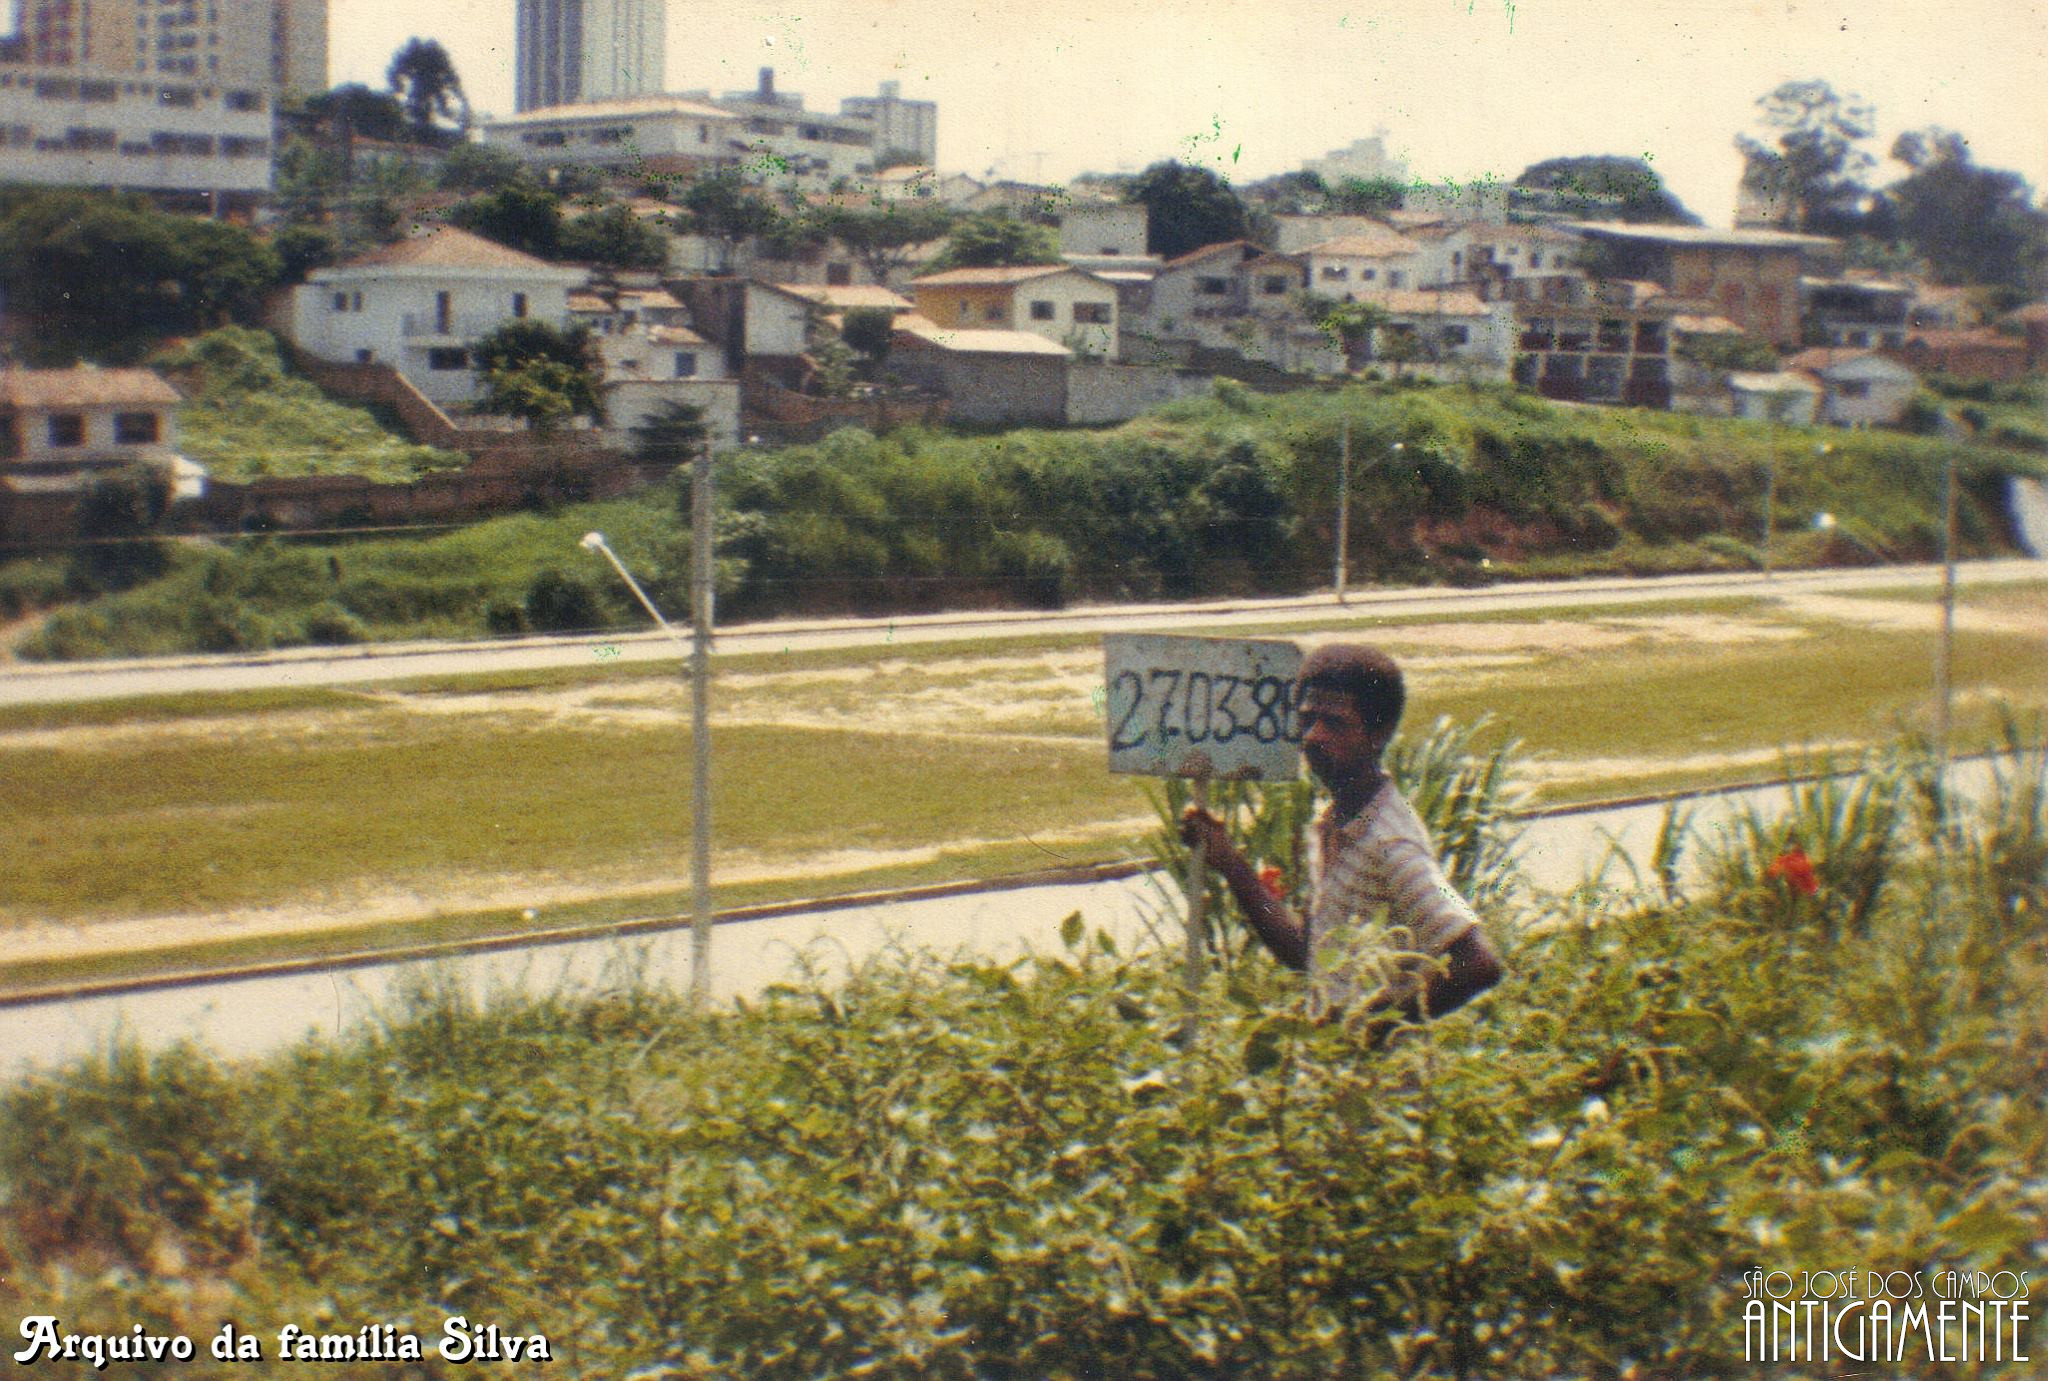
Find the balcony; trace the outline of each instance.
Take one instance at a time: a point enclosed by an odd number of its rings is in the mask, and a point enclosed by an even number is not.
[[[458,313],[443,317],[431,312],[403,314],[401,329],[404,338],[468,341],[486,334],[512,318],[508,315],[495,315],[487,313]]]

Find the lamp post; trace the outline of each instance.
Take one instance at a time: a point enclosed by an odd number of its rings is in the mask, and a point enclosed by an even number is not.
[[[692,948],[691,997],[700,1007],[709,1000],[711,920],[709,861],[711,815],[710,792],[710,744],[708,720],[709,652],[711,629],[708,454],[700,453],[693,476],[693,540],[691,594],[693,635],[688,644],[692,691]],[[679,632],[665,619],[599,532],[591,531],[581,539],[581,546],[605,557],[664,633],[682,644]]]
[[[1338,470],[1338,494],[1337,519],[1333,565],[1333,581],[1336,600],[1340,603],[1345,601],[1348,578],[1348,560],[1351,456],[1350,449],[1350,425],[1347,419],[1342,425],[1340,437],[1340,462]],[[1396,456],[1405,449],[1404,442],[1394,442],[1391,447],[1390,456]]]

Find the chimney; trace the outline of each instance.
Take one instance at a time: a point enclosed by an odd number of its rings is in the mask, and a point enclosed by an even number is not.
[[[774,71],[772,67],[761,67],[759,72],[758,99],[764,103],[772,103],[775,97],[774,82]]]

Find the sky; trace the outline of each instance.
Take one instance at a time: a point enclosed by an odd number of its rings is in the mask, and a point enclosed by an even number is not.
[[[1966,135],[1978,163],[2018,171],[2039,191],[2048,187],[2048,0],[1688,0],[1133,0],[671,0],[668,7],[667,89],[752,89],[759,67],[775,67],[777,87],[824,111],[893,79],[906,97],[937,101],[941,169],[1058,182],[1081,172],[1135,171],[1164,157],[1202,163],[1239,182],[1274,175],[1376,132],[1424,180],[1512,179],[1531,162],[1569,154],[1646,156],[1684,203],[1712,225],[1730,220],[1740,168],[1733,136],[1755,128],[1756,99],[1783,81],[1819,77],[1875,106],[1879,184],[1904,172],[1885,158],[1896,133],[1936,123]],[[513,0],[331,0],[331,79],[381,85],[391,54],[411,36],[437,38],[449,51],[477,112],[512,113]]]

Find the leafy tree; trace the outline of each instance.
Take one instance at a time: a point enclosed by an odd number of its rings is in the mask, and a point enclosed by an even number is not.
[[[1779,356],[1774,346],[1766,340],[1740,333],[1689,334],[1680,340],[1677,350],[1681,357],[1711,370],[1733,372],[1768,372],[1778,368]]]
[[[563,228],[559,199],[551,192],[522,181],[501,188],[497,191],[463,201],[447,211],[447,220],[452,224],[512,248],[544,258],[561,258]]]
[[[466,192],[495,192],[514,183],[527,180],[526,168],[515,156],[499,148],[471,141],[456,144],[444,160],[440,176],[440,185],[443,189]]]
[[[1314,294],[1305,294],[1304,310],[1311,320],[1343,350],[1348,361],[1371,361],[1374,357],[1374,344],[1378,332],[1390,324],[1392,319],[1386,309],[1374,303],[1334,300]]]
[[[836,207],[824,217],[824,228],[852,254],[878,283],[884,283],[907,266],[909,248],[943,237],[953,226],[956,213],[943,205],[921,200],[888,203],[870,211]]]
[[[280,261],[281,281],[292,284],[303,283],[311,271],[337,262],[341,256],[340,239],[334,232],[322,226],[295,223],[283,226],[272,238],[271,246]]]
[[[766,234],[778,226],[784,217],[769,200],[744,182],[736,170],[722,169],[695,179],[684,191],[681,202],[690,215],[692,228],[701,234],[730,246],[754,236]]]
[[[1856,96],[1840,96],[1826,81],[1813,79],[1786,82],[1759,99],[1761,125],[1776,134],[1771,143],[1740,134],[1735,143],[1746,159],[1744,188],[1791,201],[1795,229],[1817,233],[1848,233],[1855,228],[1860,205],[1868,191],[1863,178],[1876,161],[1858,145],[1875,131],[1874,110]]]
[[[614,204],[566,221],[560,229],[559,257],[629,270],[659,270],[668,265],[668,236],[623,205]]]
[[[696,405],[670,400],[631,429],[634,456],[643,461],[679,465],[694,458],[709,440],[709,431],[704,422],[704,409]]]
[[[1966,138],[1952,131],[1930,128],[1899,135],[1891,154],[1911,172],[1884,192],[1881,203],[1894,219],[1896,236],[1911,244],[1941,282],[1995,285],[2031,297],[2048,288],[2048,215],[2035,207],[2031,188],[2018,174],[1974,165]]]
[[[170,563],[166,545],[151,536],[169,509],[174,486],[166,469],[139,461],[88,483],[80,494],[75,521],[81,544],[73,558],[72,581],[83,588],[101,592],[120,591],[162,575]]]
[[[485,383],[485,397],[479,411],[525,418],[536,434],[545,435],[576,415],[602,420],[604,413],[601,389],[603,366],[594,340],[585,326],[560,329],[530,317],[508,322],[478,340],[472,348],[473,363]]]
[[[845,312],[842,319],[841,336],[845,343],[864,358],[871,372],[878,371],[887,357],[893,340],[895,313],[886,307],[852,308]]]
[[[437,40],[414,37],[397,51],[386,73],[390,91],[401,97],[407,119],[416,138],[423,142],[443,142],[450,134],[435,123],[444,119],[457,130],[467,128],[471,114],[459,77],[446,50]]]
[[[945,246],[927,267],[934,272],[960,268],[1059,263],[1059,255],[1051,232],[1045,227],[1019,219],[1005,211],[988,211],[973,214],[956,222]]]
[[[138,197],[72,189],[14,189],[0,201],[0,290],[13,314],[27,325],[19,346],[29,362],[59,364],[86,357],[111,361],[134,360],[165,336],[196,333],[230,321],[254,321],[263,294],[280,280],[281,264],[275,251],[246,228],[156,210]]]
[[[303,106],[319,132],[340,141],[354,135],[390,142],[402,142],[407,130],[405,107],[397,98],[387,93],[374,91],[362,83],[348,83],[307,99]]]
[[[1133,180],[1127,193],[1128,198],[1147,206],[1147,249],[1152,253],[1172,258],[1203,246],[1245,237],[1248,227],[1245,206],[1223,178],[1207,169],[1174,161],[1163,161],[1150,166]]]
[[[1379,215],[1401,209],[1405,195],[1405,184],[1394,178],[1382,176],[1370,179],[1346,178],[1328,192],[1325,209],[1332,213],[1352,215]]]
[[[1513,187],[1537,195],[1546,207],[1580,219],[1610,219],[1634,223],[1696,224],[1700,223],[1665,186],[1661,177],[1645,159],[1608,155],[1550,158],[1524,168]]]

